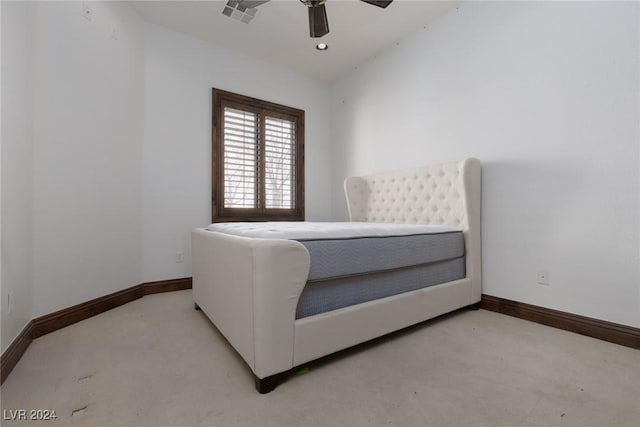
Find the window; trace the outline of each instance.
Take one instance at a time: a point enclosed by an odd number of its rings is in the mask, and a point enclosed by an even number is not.
[[[304,111],[224,91],[213,89],[212,176],[212,221],[304,220]]]

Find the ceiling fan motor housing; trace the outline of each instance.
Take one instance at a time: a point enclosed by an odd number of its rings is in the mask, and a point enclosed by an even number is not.
[[[308,9],[310,36],[313,38],[319,38],[329,33],[328,19],[325,6],[326,0],[300,0]],[[222,13],[228,16],[233,16],[233,10],[237,5],[241,12],[250,11],[243,21],[247,23],[252,19],[255,14],[255,8],[269,1],[270,0],[230,0]],[[394,0],[360,0],[366,3],[382,8],[386,8]]]
[[[314,7],[325,4],[326,0],[301,0],[299,1],[308,7]]]

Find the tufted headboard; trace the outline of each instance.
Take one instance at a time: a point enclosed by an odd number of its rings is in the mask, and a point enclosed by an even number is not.
[[[450,225],[464,230],[467,261],[467,276],[473,280],[473,299],[479,301],[481,292],[481,252],[480,214],[481,192],[481,165],[479,159],[468,158],[458,162],[434,164],[418,168],[367,176],[348,177],[344,183],[350,220],[355,221],[393,223],[416,223]]]

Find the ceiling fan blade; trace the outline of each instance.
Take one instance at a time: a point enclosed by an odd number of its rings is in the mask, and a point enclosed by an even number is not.
[[[238,0],[238,4],[243,7],[248,8],[254,8],[265,3],[269,1],[270,0]]]
[[[383,8],[385,8],[391,4],[393,0],[360,0],[362,1],[369,4],[377,6]]]
[[[310,37],[314,38],[318,38],[326,35],[329,31],[327,16],[325,6],[324,4],[317,4],[319,5],[310,6],[308,7],[309,13],[309,19]]]

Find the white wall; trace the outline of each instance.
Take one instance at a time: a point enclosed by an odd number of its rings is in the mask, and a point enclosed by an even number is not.
[[[2,233],[1,266],[1,347],[3,352],[31,319],[32,313],[31,299],[32,215],[34,92],[35,32],[35,4],[2,1],[1,5],[2,21],[2,105],[1,188],[2,200],[1,225]],[[10,314],[8,308],[8,298],[10,292],[13,303]]]
[[[36,30],[36,99],[35,118],[33,232],[34,239],[33,278],[33,313],[35,317],[135,285],[140,283],[141,248],[140,211],[143,126],[143,40],[142,21],[129,5],[123,2],[86,2],[91,8],[91,22],[82,17],[82,2],[40,2],[37,7]]]
[[[341,182],[345,175],[401,168],[472,155],[484,160],[483,233],[485,293],[640,327],[640,141],[638,94],[638,3],[467,3],[344,78],[332,90],[305,77],[141,21],[127,3],[91,3],[93,21],[84,20],[80,1],[14,5],[2,2],[2,350],[29,319],[140,283],[190,275],[189,229],[210,222],[211,87],[230,90],[306,110],[306,208],[309,221],[346,218]],[[549,288],[534,284],[536,269],[551,271]],[[11,315],[6,312],[7,291],[13,290],[16,304]],[[175,252],[185,251],[184,264],[175,263]]]
[[[332,187],[334,220],[347,218],[341,184],[345,175],[375,172],[473,156],[483,160],[483,261],[484,293],[633,326],[640,326],[640,218],[639,37],[639,5],[635,2],[480,2],[464,4],[377,58],[355,70],[332,88],[334,181]],[[536,270],[549,270],[551,286],[536,285]]]
[[[308,220],[329,220],[331,213],[330,177],[331,173],[329,134],[328,87],[293,72],[259,61],[152,24],[145,24],[145,118],[142,225],[143,235],[143,282],[191,276],[190,229],[208,225],[211,220],[211,89],[215,87],[305,110],[306,216]],[[176,263],[176,254],[179,250],[185,254],[184,263]]]
[[[128,4],[119,2],[85,2],[91,7],[91,21],[84,19],[81,2],[44,2],[15,5],[3,2],[3,53],[3,96],[3,121],[2,172],[2,300],[5,305],[8,292],[12,290],[16,304],[10,316],[2,306],[2,347],[3,351],[29,319],[147,281],[190,276],[190,229],[210,222],[211,88],[216,87],[306,109],[306,208],[308,220],[328,220],[331,216],[328,87],[292,72],[227,51],[198,40],[145,23]],[[174,262],[177,250],[185,252],[184,264]]]

